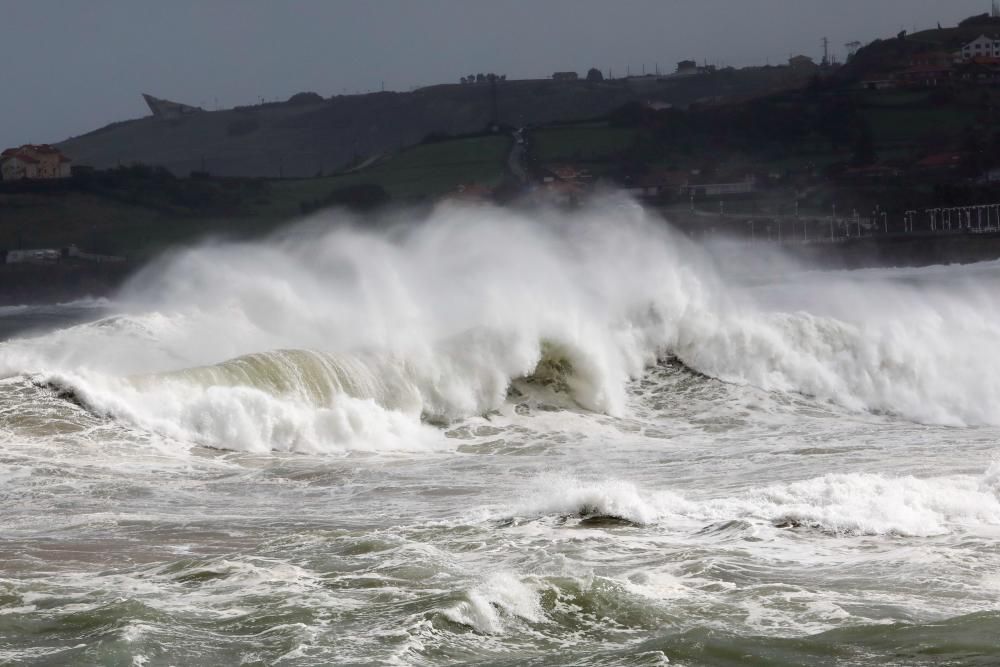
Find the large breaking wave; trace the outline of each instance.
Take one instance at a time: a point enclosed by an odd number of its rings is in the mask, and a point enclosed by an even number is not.
[[[717,270],[707,255],[631,202],[613,198],[574,214],[444,206],[422,220],[367,227],[356,221],[321,218],[282,236],[255,243],[215,243],[173,253],[143,271],[118,295],[116,317],[0,346],[0,375],[30,374],[69,389],[87,407],[175,437],[227,448],[328,451],[430,447],[437,439],[432,424],[486,413],[504,404],[512,381],[527,377],[563,394],[580,408],[615,415],[627,412],[627,383],[659,360],[670,357],[707,376],[773,391],[799,392],[852,409],[889,412],[915,421],[954,424],[1000,424],[1000,355],[992,351],[1000,331],[996,294],[970,279],[951,282],[948,288],[886,280],[878,275],[811,274],[812,293],[751,289]]]

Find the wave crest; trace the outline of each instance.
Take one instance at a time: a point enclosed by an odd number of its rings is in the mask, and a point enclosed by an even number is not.
[[[297,447],[327,432],[318,413],[305,418],[301,410],[338,410],[349,404],[359,420],[364,402],[414,421],[450,422],[501,408],[512,385],[569,397],[565,404],[620,417],[629,410],[628,382],[667,356],[706,376],[781,392],[797,392],[855,409],[898,414],[915,421],[959,425],[1000,423],[1000,356],[991,352],[1000,332],[996,292],[965,280],[949,291],[892,282],[891,278],[824,275],[801,304],[785,298],[762,299],[763,292],[723,276],[706,255],[630,201],[610,199],[570,215],[449,206],[403,228],[362,230],[349,226],[306,227],[263,242],[201,246],[166,257],[140,274],[114,302],[120,313],[100,323],[70,328],[37,338],[9,342],[0,347],[0,376],[24,371],[65,378],[109,414],[130,416],[143,425],[189,419],[179,431],[211,442],[223,435],[229,409],[234,421],[262,416],[260,448],[273,436],[275,448]],[[285,423],[305,419],[301,438],[283,436]],[[322,450],[338,443],[322,441],[309,446]],[[850,307],[832,307],[847,293]],[[243,447],[226,439],[215,445]]]

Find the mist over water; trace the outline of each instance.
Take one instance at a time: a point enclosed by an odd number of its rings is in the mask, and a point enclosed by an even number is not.
[[[629,200],[611,197],[572,213],[443,205],[420,219],[402,212],[378,225],[328,212],[272,239],[180,249],[143,270],[89,320],[0,342],[0,472],[10,510],[0,551],[0,660],[213,664],[241,659],[292,664],[449,664],[462,661],[603,664],[725,664],[726,650],[784,664],[864,664],[872,655],[907,656],[902,664],[921,664],[948,650],[955,665],[1000,658],[1000,648],[979,638],[998,635],[1000,476],[995,460],[1000,411],[1000,265],[818,273],[771,252],[698,247]],[[0,311],[4,324],[47,322],[30,308]]]

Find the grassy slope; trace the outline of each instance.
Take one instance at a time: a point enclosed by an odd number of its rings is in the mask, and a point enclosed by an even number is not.
[[[879,145],[913,143],[930,134],[937,134],[953,137],[960,136],[965,129],[975,121],[975,114],[966,110],[953,108],[929,109],[909,109],[901,110],[885,108],[865,110],[864,114],[871,125],[873,134]]]
[[[125,254],[139,261],[154,255],[171,245],[184,243],[208,235],[244,236],[264,233],[300,215],[300,202],[321,199],[335,189],[366,183],[375,183],[385,188],[395,201],[424,197],[435,197],[455,189],[458,184],[476,182],[495,186],[503,177],[506,157],[510,142],[509,136],[467,138],[418,146],[402,151],[358,172],[325,178],[269,181],[266,194],[245,199],[235,214],[170,211],[154,200],[127,203],[115,198],[87,192],[63,192],[20,194],[0,194],[0,248],[33,247],[63,247],[74,243],[83,248]]]
[[[361,171],[322,178],[272,182],[272,202],[262,213],[281,216],[296,215],[300,202],[321,199],[336,189],[365,184],[377,184],[384,188],[395,202],[440,196],[456,189],[457,185],[477,183],[495,187],[502,180],[511,139],[506,136],[487,136],[462,139],[419,145],[390,156]]]
[[[536,158],[543,163],[571,162],[604,160],[612,158],[629,148],[635,141],[638,135],[636,129],[611,127],[606,124],[589,123],[577,125],[542,128],[531,133],[532,151]]]
[[[958,94],[950,103],[936,105],[931,102],[929,91],[852,91],[861,114],[870,124],[880,159],[913,158],[928,137],[935,136],[946,141],[957,142],[965,131],[977,123],[975,99],[984,93],[979,89]],[[591,122],[538,128],[530,133],[532,155],[542,164],[566,162],[603,162],[609,165],[619,160],[642,136],[642,130],[612,127],[606,124]],[[851,159],[851,145],[845,145],[835,151],[826,138],[812,134],[774,146],[756,155],[717,153],[704,147],[695,146],[687,152],[666,148],[651,164],[682,169],[697,166],[708,154],[721,163],[735,162],[766,165],[775,169],[799,169],[812,166],[821,168]],[[1000,107],[1000,98],[993,102]]]

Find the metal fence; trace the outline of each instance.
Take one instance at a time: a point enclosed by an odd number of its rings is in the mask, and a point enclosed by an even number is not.
[[[979,205],[932,208],[923,211],[908,210],[903,213],[901,227],[897,216],[890,226],[890,213],[877,206],[869,215],[863,216],[854,210],[849,216],[745,216],[734,215],[712,216],[730,232],[749,236],[750,242],[805,243],[829,243],[869,237],[904,237],[912,234],[921,236],[966,233],[1000,233],[1000,203]]]

